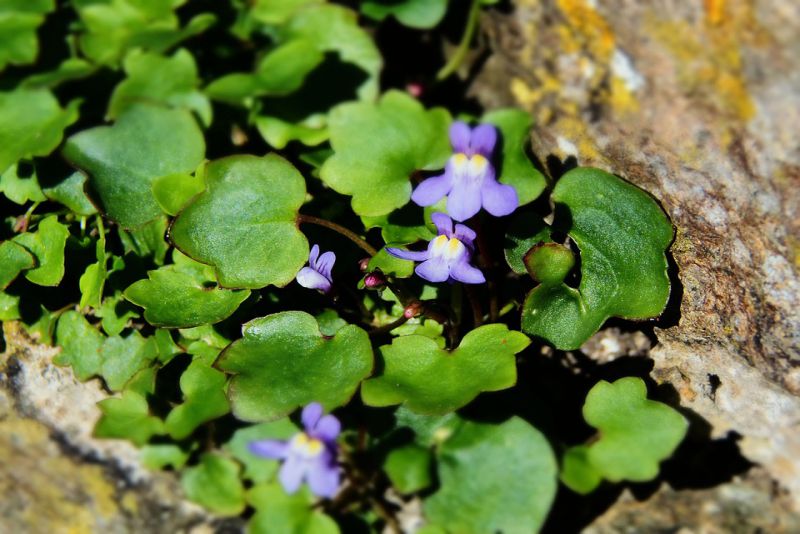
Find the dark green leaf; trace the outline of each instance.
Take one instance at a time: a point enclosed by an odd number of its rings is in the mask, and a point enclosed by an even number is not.
[[[305,199],[305,186],[303,178],[293,166],[274,153],[265,157],[235,156],[212,162],[208,166],[206,172],[206,191],[197,196],[178,216],[171,227],[170,236],[175,246],[193,259],[214,266],[220,285],[230,288],[260,288],[270,284],[284,286],[292,280],[308,258],[308,243],[296,224],[297,211]]]
[[[18,275],[21,271],[33,268],[35,265],[35,260],[33,255],[20,245],[12,241],[5,241],[0,244],[0,290],[5,289]]]
[[[371,345],[366,332],[353,325],[343,327],[331,338],[326,339],[321,333],[314,317],[302,311],[284,312],[253,320],[243,326],[243,337],[226,348],[216,365],[222,370],[234,374],[229,387],[229,394],[234,414],[244,421],[274,420],[314,401],[320,402],[327,410],[343,405],[351,398],[360,383],[372,371],[373,361]]]
[[[22,246],[36,258],[37,267],[26,272],[26,278],[33,283],[44,286],[58,286],[65,273],[64,260],[64,249],[69,232],[66,226],[60,223],[57,216],[51,215],[42,220],[39,224],[36,233],[26,233],[18,235],[12,240]]]
[[[93,204],[91,203],[84,190],[86,180],[86,176],[79,172],[75,172],[67,178],[52,187],[47,187],[43,188],[44,195],[49,199],[60,203],[67,207],[77,215],[82,216],[94,215],[97,211]]]
[[[419,29],[429,29],[439,24],[447,10],[447,0],[364,0],[361,5],[361,13],[380,22],[388,16],[394,16],[398,21],[407,26]]]
[[[151,191],[151,184],[156,178],[170,174],[192,172],[203,159],[205,148],[203,136],[196,122],[189,112],[177,109],[169,109],[151,105],[137,104],[126,109],[113,126],[102,126],[81,132],[67,139],[63,154],[73,163],[89,174],[92,190],[96,193],[99,205],[107,215],[125,227],[133,227],[145,224],[161,215],[161,210]]]
[[[402,494],[410,494],[424,489],[430,486],[432,482],[431,476],[432,470],[432,454],[430,450],[414,444],[410,444],[399,448],[394,449],[388,454],[384,463],[384,468],[393,486]]]
[[[155,179],[152,184],[152,190],[154,197],[164,212],[170,215],[176,215],[198,194],[204,191],[205,185],[201,177],[184,174],[172,174]]]
[[[46,200],[38,182],[38,179],[35,173],[28,177],[20,177],[18,174],[18,165],[11,165],[0,177],[0,190],[8,199],[17,204],[23,205],[30,201],[38,203]]]

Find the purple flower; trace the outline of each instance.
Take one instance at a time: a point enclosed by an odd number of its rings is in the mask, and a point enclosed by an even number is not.
[[[314,495],[331,499],[336,493],[340,484],[340,475],[336,457],[338,449],[336,439],[340,432],[341,425],[338,419],[332,415],[322,416],[323,408],[319,403],[313,402],[303,409],[301,418],[305,431],[297,434],[288,441],[272,440],[252,441],[248,446],[251,453],[265,458],[283,460],[283,464],[278,472],[279,481],[287,493],[294,494],[305,479]]]
[[[490,160],[497,142],[497,132],[494,126],[487,124],[481,124],[472,129],[463,122],[457,121],[452,124],[449,134],[454,153],[450,158],[442,175],[429,178],[421,183],[412,194],[412,201],[421,206],[429,206],[434,204],[447,194],[447,212],[455,221],[464,221],[478,213],[482,207],[491,214],[498,217],[512,213],[518,206],[518,197],[513,187],[498,183],[495,170]]]
[[[296,277],[297,282],[302,286],[311,289],[316,289],[324,293],[328,293],[332,287],[332,280],[331,271],[336,259],[334,252],[326,252],[321,255],[319,253],[319,246],[315,244],[312,248],[309,255],[309,266],[301,268]]]
[[[456,224],[454,232],[452,219],[443,213],[432,213],[432,219],[437,228],[439,235],[430,241],[426,251],[411,251],[390,247],[385,248],[388,253],[398,258],[421,262],[415,269],[416,274],[431,282],[441,282],[449,280],[454,280],[469,284],[476,284],[485,282],[484,276],[480,270],[469,264],[474,249],[473,242],[476,236],[475,232],[463,224]]]

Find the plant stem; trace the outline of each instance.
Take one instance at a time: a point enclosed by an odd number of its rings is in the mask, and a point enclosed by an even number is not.
[[[478,25],[480,9],[480,0],[473,0],[470,9],[465,30],[457,49],[448,62],[439,71],[436,76],[436,81],[443,81],[455,72],[459,67],[463,61],[468,51],[471,42]]]
[[[297,221],[301,224],[313,224],[325,227],[334,231],[347,238],[371,256],[377,255],[378,251],[358,235],[350,230],[336,223],[323,219],[309,215],[303,214],[298,214]]]
[[[483,322],[483,313],[479,298],[473,286],[465,284],[465,291],[472,310],[473,318],[473,327],[476,328],[480,326]]]
[[[402,316],[394,321],[390,323],[373,329],[368,332],[370,336],[384,333],[389,332],[405,323],[409,320],[406,316]]]

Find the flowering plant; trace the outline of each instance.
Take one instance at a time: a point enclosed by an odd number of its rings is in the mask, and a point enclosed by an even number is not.
[[[398,531],[402,518],[413,514],[428,533],[534,532],[544,525],[551,507],[566,507],[564,493],[589,494],[602,484],[652,480],[686,433],[686,421],[674,408],[649,398],[642,377],[621,377],[572,355],[610,319],[637,320],[659,317],[670,298],[667,253],[674,231],[664,211],[646,192],[605,170],[577,167],[564,172],[546,171],[530,153],[530,113],[509,107],[472,116],[458,115],[459,88],[441,100],[439,84],[455,75],[489,0],[472,1],[460,50],[436,74],[387,66],[382,83],[383,57],[398,51],[372,40],[395,17],[418,46],[430,47],[446,38],[437,25],[463,20],[442,1],[361,1],[362,18],[343,4],[316,2],[163,3],[116,1],[13,4],[2,15],[19,19],[25,37],[12,47],[0,35],[0,70],[10,63],[0,96],[0,188],[4,218],[0,257],[0,320],[17,323],[39,341],[60,347],[54,363],[70,368],[78,379],[101,381],[107,392],[94,435],[132,441],[149,467],[177,470],[186,496],[217,514],[248,522],[252,532],[336,532],[349,528]],[[43,32],[34,32],[47,16],[64,18]],[[47,61],[36,62],[38,49],[48,51]]]

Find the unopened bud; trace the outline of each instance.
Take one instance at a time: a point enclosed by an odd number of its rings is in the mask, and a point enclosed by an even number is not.
[[[406,85],[406,89],[409,94],[413,97],[418,98],[422,96],[424,92],[424,87],[421,83],[417,82],[411,82]]]
[[[419,316],[423,311],[423,306],[421,302],[415,301],[406,306],[403,312],[403,314],[406,319],[410,319]]]
[[[365,287],[371,289],[375,289],[383,287],[386,283],[386,278],[380,271],[375,271],[368,274],[364,277],[364,283]]]
[[[358,264],[361,272],[365,272],[369,269],[369,265],[371,258],[364,258],[360,260],[359,260]]]

